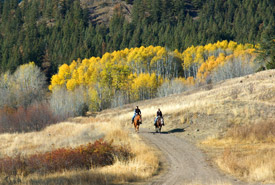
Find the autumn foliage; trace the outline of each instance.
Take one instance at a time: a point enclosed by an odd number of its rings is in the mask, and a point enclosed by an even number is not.
[[[118,100],[124,103],[129,103],[139,100],[148,99],[156,97],[159,88],[165,82],[175,79],[179,79],[183,85],[193,85],[197,83],[204,83],[208,77],[220,67],[237,59],[244,61],[248,61],[246,65],[253,65],[256,57],[255,50],[255,46],[250,44],[238,44],[232,41],[217,42],[217,43],[194,47],[194,46],[188,48],[182,52],[177,51],[179,50],[172,51],[160,46],[154,46],[126,49],[110,53],[106,53],[100,58],[93,57],[89,59],[77,60],[68,65],[64,64],[60,67],[58,73],[52,76],[49,88],[54,94],[56,89],[64,88],[68,91],[73,91],[80,87],[84,87],[88,90],[82,96],[88,97],[87,103],[90,109],[99,110],[110,107],[112,105],[119,105]]]
[[[40,153],[25,157],[18,155],[15,157],[7,157],[0,159],[0,173],[8,175],[17,175],[21,174],[26,175],[33,173],[43,174],[56,172],[64,170],[81,169],[89,169],[92,167],[96,167],[110,165],[114,163],[115,158],[118,158],[122,160],[126,160],[130,158],[132,154],[129,151],[127,147],[117,146],[113,146],[111,142],[105,142],[101,140],[97,140],[94,144],[91,143],[74,148],[62,148],[45,153]]]

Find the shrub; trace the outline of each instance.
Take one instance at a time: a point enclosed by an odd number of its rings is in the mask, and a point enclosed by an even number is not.
[[[34,63],[35,62],[30,62],[30,63],[19,66],[13,74],[11,74],[8,72],[0,76],[0,132],[19,132],[26,131],[39,130],[52,123],[57,122],[51,111],[46,103],[42,103],[45,98],[45,93],[46,77]]]
[[[7,157],[0,159],[0,173],[7,175],[17,175],[18,173],[26,175],[33,173],[39,173],[43,174],[55,172],[64,170],[79,169],[88,169],[92,167],[104,166],[113,164],[116,157],[122,160],[128,160],[132,155],[126,147],[113,146],[111,142],[105,142],[101,140],[97,140],[96,142],[92,144],[82,145],[76,148],[61,148],[50,152],[42,153],[35,154],[27,157],[23,157],[19,155],[13,158],[11,157]]]
[[[44,103],[36,103],[31,105],[26,108],[22,106],[18,107],[19,108],[14,108],[6,106],[4,108],[0,109],[0,133],[7,132],[26,132],[35,130],[37,131],[42,129],[51,124],[53,124],[57,122],[57,118],[53,115],[48,104]]]

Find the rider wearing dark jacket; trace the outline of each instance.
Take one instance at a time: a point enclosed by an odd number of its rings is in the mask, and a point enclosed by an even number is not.
[[[138,105],[135,110],[135,114],[137,114],[141,115],[141,112],[139,108],[138,109]]]
[[[156,116],[154,124],[155,126],[158,118],[159,116],[162,120],[163,118],[162,113],[160,109],[160,107],[157,112],[157,118]],[[164,121],[163,124],[164,126]]]
[[[157,112],[157,118],[158,116],[162,117],[162,113],[159,108]]]
[[[134,119],[136,115],[141,115],[141,112],[138,106],[136,106],[136,109],[134,111],[134,116],[132,118],[132,124],[134,121]]]

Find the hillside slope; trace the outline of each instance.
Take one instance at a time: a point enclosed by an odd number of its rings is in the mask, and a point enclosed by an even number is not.
[[[275,157],[275,147],[275,70],[269,70],[250,75],[243,77],[227,80],[213,86],[211,85],[197,88],[178,95],[136,103],[140,107],[143,114],[143,123],[141,127],[150,128],[154,133],[153,121],[157,108],[161,108],[164,114],[165,124],[163,131],[166,134],[171,134],[188,140],[199,146],[208,156],[211,160],[213,165],[219,168],[225,173],[232,175],[244,181],[253,182],[275,183]],[[119,120],[129,126],[132,113],[132,109],[136,106],[133,104],[120,109],[115,109],[98,115],[111,118],[115,120]],[[174,177],[180,178],[179,175]]]
[[[94,24],[109,24],[109,23],[112,18],[115,11],[121,12],[124,17],[125,15],[126,20],[130,21],[131,20],[130,15],[131,17],[132,5],[128,4],[124,1],[118,0],[106,0],[102,1],[94,0],[81,0],[81,3],[83,7],[88,9],[90,14],[90,21]]]
[[[68,123],[63,123],[51,126],[39,132],[16,134],[1,134],[0,156],[14,156],[21,153],[25,155],[53,150],[62,147],[73,147],[93,141],[98,138],[103,137],[108,140],[113,140],[114,144],[129,145],[138,157],[128,163],[117,163],[113,166],[101,169],[93,169],[90,173],[103,174],[108,176],[107,180],[115,179],[117,183],[128,181],[144,180],[157,173],[158,162],[154,160],[154,166],[150,167],[152,159],[158,159],[153,155],[156,155],[154,148],[140,147],[137,143],[142,144],[140,137],[134,133],[131,123],[131,119],[134,107],[138,104],[141,109],[143,117],[143,123],[140,128],[146,128],[146,132],[156,139],[158,136],[153,134],[154,130],[153,126],[153,122],[157,108],[160,108],[163,112],[166,125],[162,128],[164,133],[176,138],[179,141],[188,140],[192,143],[200,147],[215,161],[214,165],[220,167],[225,173],[229,173],[244,180],[252,181],[269,182],[274,183],[275,179],[272,171],[275,166],[270,160],[274,159],[263,155],[257,155],[257,163],[263,157],[264,161],[269,164],[268,168],[262,164],[261,169],[254,169],[255,173],[263,176],[255,178],[247,172],[247,176],[242,176],[231,171],[226,171],[218,162],[222,160],[223,164],[227,159],[224,155],[224,147],[232,144],[226,140],[221,140],[234,125],[252,125],[256,122],[264,122],[270,119],[274,124],[275,106],[275,70],[269,70],[238,78],[228,80],[212,86],[208,86],[198,87],[177,95],[139,102],[121,107],[107,110],[85,117],[72,118]],[[30,176],[28,180],[43,178],[37,182],[44,183],[62,179],[60,182],[79,182],[77,176],[81,175],[80,179],[87,183],[94,177],[82,171],[80,172],[69,172],[65,174],[55,174],[44,177]],[[252,144],[245,140],[242,141],[246,143],[245,148],[235,148],[236,151],[240,151],[244,154],[250,153],[251,146],[255,146],[258,148],[251,148],[262,154],[266,153],[270,156],[274,156],[274,147],[275,137],[272,134],[268,140],[264,140],[264,145],[254,140]],[[240,166],[234,165],[237,170],[245,169],[246,166]],[[123,169],[122,174],[118,174],[117,168]],[[160,135],[160,139],[166,137],[165,135]],[[210,140],[218,137],[218,141]],[[187,156],[193,154],[186,152]],[[260,170],[266,173],[258,173]],[[172,160],[178,161],[177,157]],[[220,154],[224,158],[219,158]],[[141,156],[142,153],[147,156]]]
[[[274,118],[275,112],[275,70],[269,70],[238,78],[230,79],[219,83],[215,85],[204,86],[191,89],[181,94],[171,96],[164,98],[160,98],[139,102],[114,109],[110,109],[99,113],[97,117],[111,118],[122,121],[126,125],[130,124],[130,120],[132,116],[135,105],[139,105],[141,109],[143,117],[143,122],[142,127],[153,129],[153,121],[157,111],[157,107],[161,109],[164,115],[165,125],[162,131],[170,131],[174,129],[183,129],[186,131],[179,134],[195,141],[206,138],[213,135],[222,134],[231,126],[235,124],[241,124],[250,123],[256,121],[266,120]]]

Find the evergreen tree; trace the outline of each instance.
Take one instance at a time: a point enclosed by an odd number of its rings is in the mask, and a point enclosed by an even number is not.
[[[260,53],[259,58],[264,64],[267,69],[275,69],[275,32],[274,28],[275,24],[273,24],[264,31],[262,35],[262,39],[260,43],[260,48],[258,49],[259,55]]]
[[[182,0],[139,0],[125,2],[133,4],[131,12],[130,20],[124,18],[121,8],[118,6],[117,12],[113,15],[110,22],[105,25],[101,24],[95,25],[90,19],[88,9],[83,8],[80,0],[22,0],[19,5],[18,0],[0,1],[0,62],[1,60],[0,72],[11,70],[15,70],[16,66],[33,61],[40,67],[47,68],[48,73],[55,73],[60,65],[64,63],[68,63],[79,58],[95,56],[102,56],[105,52],[109,52],[130,47],[156,45],[166,46],[170,49],[177,49],[181,51],[192,45],[205,44],[222,40],[233,40],[242,43],[248,42],[256,44],[260,41],[264,48],[266,43],[271,47],[269,40],[264,38],[267,33],[267,28],[274,30],[275,17],[275,1],[267,0],[246,0],[242,1],[234,0],[217,0],[213,1],[199,0],[184,1]],[[46,63],[48,67],[43,67]]]

